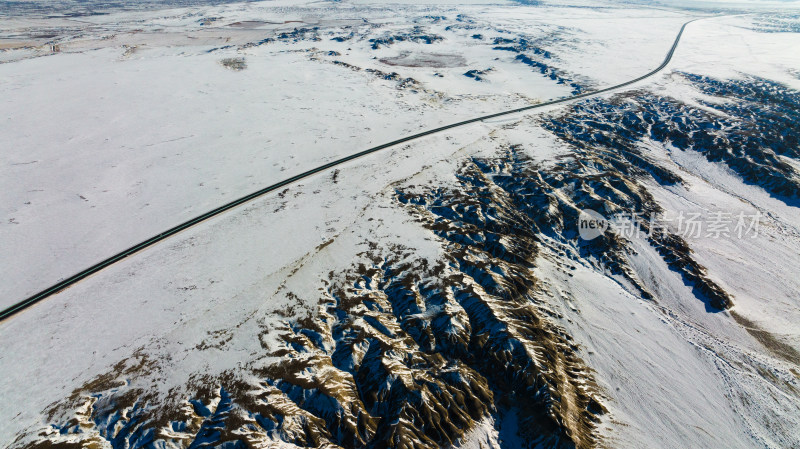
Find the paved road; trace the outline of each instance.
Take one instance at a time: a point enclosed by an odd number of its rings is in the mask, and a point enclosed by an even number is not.
[[[237,199],[176,226],[135,245],[41,291],[5,309],[0,312],[0,321],[7,319],[17,313],[117,262],[176,234],[192,226],[273,191],[352,160],[416,139],[480,121],[560,104],[594,96],[625,87],[650,77],[665,68],[671,60],[687,25],[698,19],[694,19],[683,24],[673,44],[662,63],[655,69],[637,78],[606,88],[533,105],[482,116],[435,128],[386,143],[342,158],[312,169]]]

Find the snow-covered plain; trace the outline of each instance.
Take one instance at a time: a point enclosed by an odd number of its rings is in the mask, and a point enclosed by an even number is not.
[[[569,95],[571,89],[515,60],[515,52],[494,50],[493,38],[535,39],[558,59],[551,64],[588,87],[610,85],[645,73],[659,64],[686,15],[636,9],[607,11],[486,6],[367,6],[269,2],[198,9],[127,13],[84,17],[68,26],[59,18],[53,25],[59,52],[51,55],[49,45],[10,50],[0,53],[2,81],[3,184],[0,245],[8,254],[25,254],[24,260],[1,265],[0,306],[8,306],[101,259],[220,204],[333,159],[416,132],[480,115]],[[404,41],[373,50],[370,40],[406,33],[444,37],[430,44]],[[6,36],[33,35],[46,24],[16,19],[2,25]],[[223,67],[221,59],[243,57],[248,68],[237,72]],[[304,28],[317,30],[255,46],[248,45]],[[463,75],[469,70],[488,70],[483,83]],[[425,55],[438,64],[420,63],[421,67],[407,66]],[[428,17],[442,15],[452,20],[436,22]],[[396,71],[398,80],[382,79]],[[340,43],[332,38],[356,36]],[[399,63],[392,62],[401,55],[409,55]]]
[[[567,7],[508,4],[376,5],[365,2],[322,3],[268,2],[157,11],[136,11],[68,19],[15,19],[2,23],[1,36],[28,44],[0,52],[1,132],[2,140],[0,247],[4,249],[0,306],[6,306],[97,260],[230,199],[336,158],[410,133],[486,113],[569,95],[572,82],[591,90],[638,76],[659,65],[683,21],[706,14],[640,7]],[[331,276],[402,246],[415,258],[433,263],[448,254],[445,243],[413,209],[398,204],[397,193],[457,188],[463,179],[458,170],[476,159],[503,157],[512,146],[546,170],[575,151],[543,127],[539,116],[558,116],[565,107],[551,107],[538,113],[487,121],[432,136],[358,160],[217,217],[118,264],[0,324],[0,443],[28,445],[41,430],[70,414],[44,417],[49,407],[74,394],[92,395],[91,381],[107,373],[125,389],[145,388],[164,400],[193,397],[196,380],[283,362],[272,350],[284,344],[280,326],[320,314],[317,298]],[[685,184],[667,187],[650,180],[642,181],[665,211],[760,210],[767,220],[758,239],[688,239],[695,257],[734,299],[733,311],[748,321],[734,321],[730,312],[711,313],[646,240],[633,240],[630,266],[657,300],[647,301],[621,276],[609,274],[576,249],[545,235],[532,269],[555,322],[573,337],[607,411],[597,430],[599,445],[611,447],[792,447],[800,444],[799,361],[754,336],[754,329],[798,353],[800,222],[797,205],[774,197],[717,162],[658,143],[642,144],[642,152],[683,175]],[[753,32],[753,17],[708,17],[689,26],[670,66],[661,74],[630,88],[695,103],[702,96],[677,73],[694,73],[722,79],[767,78],[799,90],[800,34]],[[486,418],[460,444],[464,447],[519,445],[507,432],[515,425]],[[520,38],[548,52],[561,84],[516,59],[516,52],[492,47],[520,45]],[[56,50],[35,38],[38,29],[60,29]],[[147,360],[148,369],[120,370],[119,361]],[[243,58],[247,68],[237,71],[221,64],[225,58]],[[374,40],[403,35],[405,40],[373,48]],[[484,71],[481,81],[463,75],[470,70]],[[99,432],[87,422],[83,434]],[[68,433],[55,442],[79,438]]]

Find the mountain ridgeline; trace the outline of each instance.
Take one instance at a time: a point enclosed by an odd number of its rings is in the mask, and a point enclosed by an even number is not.
[[[269,442],[287,447],[396,448],[457,447],[487,423],[502,433],[505,423],[516,422],[506,446],[588,448],[598,445],[597,425],[608,414],[591,368],[580,358],[580,346],[559,323],[559,317],[534,270],[542,253],[557,254],[566,273],[575,262],[595,267],[624,280],[645,301],[659,301],[631,264],[632,243],[612,230],[590,241],[579,239],[576,224],[581,211],[590,209],[610,214],[639,212],[646,242],[712,312],[729,308],[735,299],[710,278],[683,238],[664,229],[650,229],[648,218],[663,211],[647,185],[675,186],[684,183],[680,173],[652,156],[639,145],[644,139],[668,145],[675,151],[697,152],[712,163],[721,163],[743,179],[792,206],[800,196],[800,177],[790,161],[800,159],[800,94],[778,84],[760,79],[722,81],[690,74],[676,74],[705,96],[694,105],[640,90],[580,102],[563,111],[538,119],[538,123],[568,146],[570,152],[553,161],[535,162],[516,144],[501,145],[495,157],[467,158],[455,174],[457,181],[448,186],[398,185],[391,194],[395,205],[435,236],[443,253],[435,262],[420,256],[412,246],[370,244],[356,259],[360,261],[320,278],[317,298],[296,298],[317,308],[298,313],[287,312],[281,325],[251,336],[262,341],[263,355],[219,376],[197,376],[183,389],[171,391],[167,400],[127,380],[154,373],[158,364],[143,355],[124,361],[49,409],[49,423],[19,441],[38,448],[110,445],[115,448],[176,447],[257,447]],[[266,343],[277,331],[279,346]]]

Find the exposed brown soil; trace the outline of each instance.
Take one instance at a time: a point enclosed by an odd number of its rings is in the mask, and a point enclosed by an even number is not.
[[[466,65],[466,61],[463,56],[455,54],[423,53],[403,53],[394,57],[380,59],[382,63],[392,66],[417,67],[445,68],[448,67],[461,67]]]

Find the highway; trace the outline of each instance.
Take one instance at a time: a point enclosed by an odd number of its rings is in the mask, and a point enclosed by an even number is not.
[[[694,19],[683,24],[663,62],[650,72],[631,80],[605,88],[572,96],[482,116],[450,124],[408,136],[361,151],[314,168],[251,193],[207,212],[162,232],[129,248],[91,266],[13,305],[0,312],[0,321],[5,320],[52,295],[81,281],[105,268],[183,231],[195,225],[276,190],[348,162],[376,152],[427,136],[470,124],[490,119],[588,98],[629,86],[657,74],[669,64],[677,48],[683,33],[688,24],[701,19]]]

